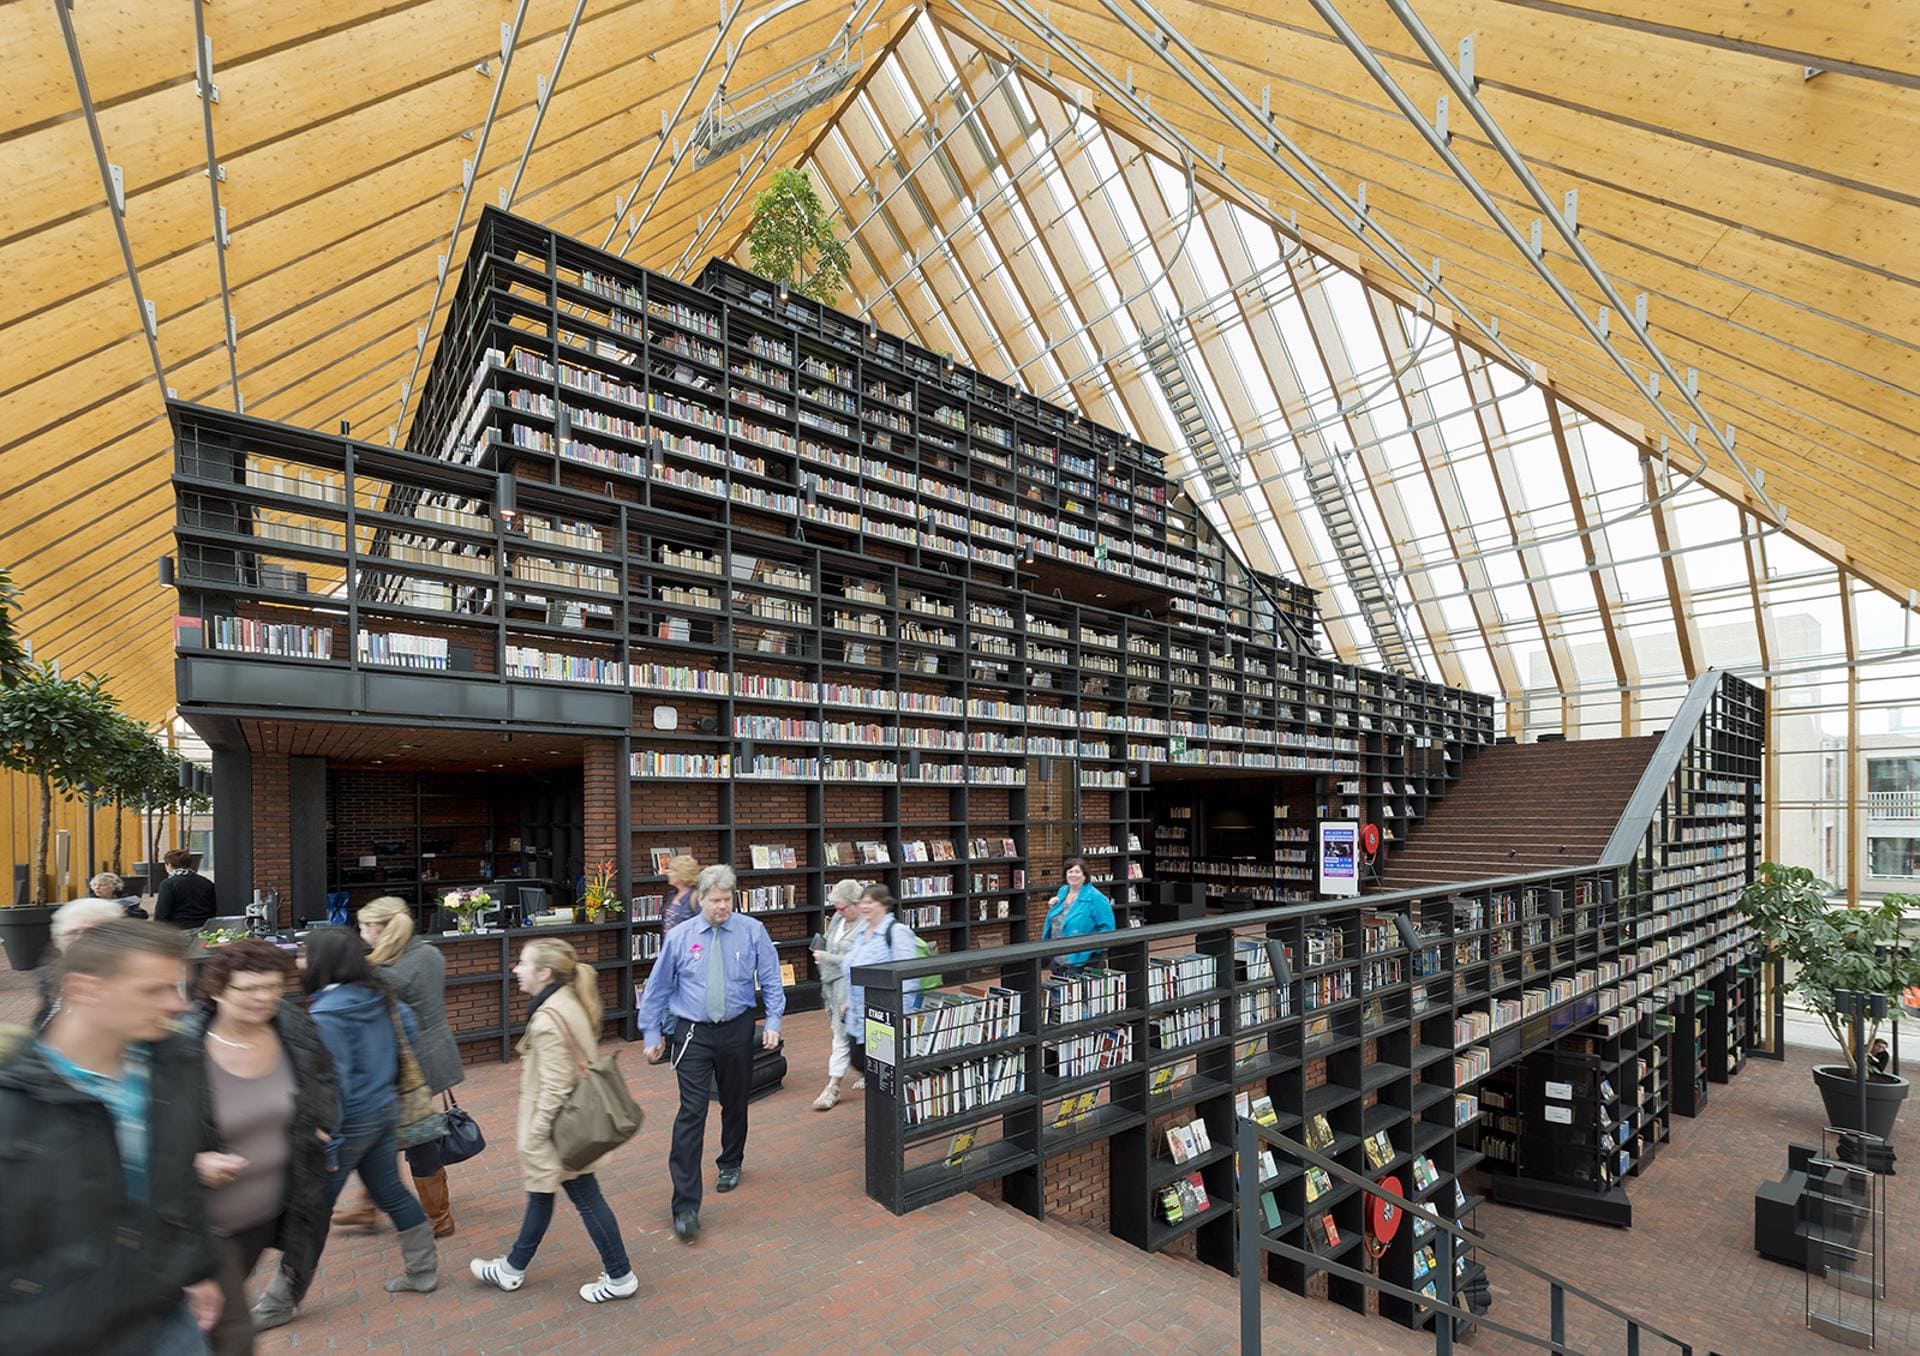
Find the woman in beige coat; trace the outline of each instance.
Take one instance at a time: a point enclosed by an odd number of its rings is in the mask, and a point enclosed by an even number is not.
[[[601,1009],[593,966],[580,962],[570,944],[557,938],[540,938],[525,945],[513,972],[522,992],[534,997],[524,1037],[517,1048],[522,1058],[517,1124],[517,1151],[528,1197],[520,1234],[507,1256],[470,1262],[474,1277],[507,1292],[519,1289],[552,1217],[556,1187],[564,1190],[577,1209],[603,1261],[603,1273],[578,1291],[591,1304],[633,1296],[639,1289],[615,1220],[594,1174],[607,1161],[605,1156],[578,1172],[565,1169],[552,1139],[552,1123],[574,1089],[598,1041]]]

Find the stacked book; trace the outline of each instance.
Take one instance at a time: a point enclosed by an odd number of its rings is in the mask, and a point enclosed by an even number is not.
[[[905,1015],[906,1056],[912,1059],[1006,1039],[1018,1034],[1023,997],[1018,991],[1000,986],[980,984],[967,986],[959,990],[938,990],[924,994],[921,1009]]]
[[[987,1106],[1026,1091],[1026,1065],[1024,1052],[1014,1051],[1006,1054],[977,1059],[949,1068],[905,1079],[903,1085],[906,1125],[913,1126]]]

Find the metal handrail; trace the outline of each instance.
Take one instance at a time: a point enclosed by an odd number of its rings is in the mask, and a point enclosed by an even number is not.
[[[1642,1332],[1677,1348],[1681,1356],[1692,1356],[1693,1346],[1650,1323],[1491,1244],[1484,1237],[1467,1232],[1426,1204],[1416,1204],[1278,1131],[1241,1116],[1235,1130],[1238,1160],[1237,1208],[1242,1356],[1259,1356],[1261,1349],[1261,1253],[1270,1252],[1435,1313],[1435,1349],[1438,1356],[1448,1356],[1454,1343],[1452,1319],[1463,1319],[1554,1353],[1572,1353],[1565,1336],[1565,1301],[1568,1294],[1608,1313],[1626,1323],[1628,1356],[1637,1356]],[[1263,1142],[1278,1147],[1305,1165],[1319,1166],[1338,1182],[1347,1183],[1437,1227],[1439,1242],[1434,1273],[1437,1296],[1431,1297],[1292,1244],[1264,1237],[1258,1228],[1260,1184],[1257,1170],[1258,1148]],[[1456,1239],[1548,1283],[1550,1290],[1550,1334],[1547,1338],[1491,1320],[1453,1303],[1454,1249]]]

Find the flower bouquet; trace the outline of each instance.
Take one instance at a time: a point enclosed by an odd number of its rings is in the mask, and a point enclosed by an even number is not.
[[[478,932],[478,917],[494,902],[491,896],[483,887],[467,890],[449,890],[440,900],[440,907],[454,916],[456,932],[467,934]]]
[[[580,908],[587,923],[596,923],[619,916],[622,908],[615,886],[615,869],[613,861],[605,861],[583,883]]]

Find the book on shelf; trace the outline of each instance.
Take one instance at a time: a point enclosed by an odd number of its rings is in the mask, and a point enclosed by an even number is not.
[[[1268,1191],[1261,1194],[1260,1204],[1265,1228],[1271,1230],[1279,1228],[1282,1222],[1282,1215],[1274,1192]]]
[[[1194,1066],[1190,1059],[1181,1059],[1154,1069],[1151,1081],[1150,1095],[1157,1096],[1168,1093],[1174,1085],[1191,1075]]]
[[[1189,1218],[1210,1209],[1211,1201],[1200,1172],[1194,1172],[1174,1185],[1178,1192],[1183,1210],[1183,1218]]]
[[[961,1167],[968,1152],[975,1146],[979,1132],[977,1127],[970,1127],[955,1134],[950,1141],[945,1158],[945,1165],[950,1168]]]
[[[691,849],[686,847],[657,847],[649,850],[653,874],[664,874],[673,858],[677,856],[691,856]]]
[[[1324,1113],[1314,1113],[1306,1122],[1304,1134],[1307,1147],[1316,1152],[1324,1153],[1334,1142],[1334,1134]]]
[[[1247,1115],[1261,1125],[1271,1126],[1277,1125],[1279,1120],[1278,1114],[1269,1095],[1262,1095],[1250,1101]]]
[[[1308,1165],[1304,1171],[1306,1200],[1311,1203],[1330,1193],[1333,1189],[1331,1177],[1326,1170],[1316,1165]]]
[[[1320,1224],[1329,1248],[1338,1248],[1341,1243],[1340,1235],[1331,1214],[1321,1216]]]
[[[1377,1169],[1383,1167],[1394,1158],[1394,1152],[1386,1130],[1381,1129],[1375,1131],[1364,1139],[1364,1154],[1369,1167]]]
[[[1191,1125],[1178,1125],[1167,1128],[1166,1137],[1172,1158],[1176,1164],[1183,1164],[1200,1153]]]
[[[1162,1189],[1160,1196],[1160,1211],[1163,1219],[1170,1224],[1179,1223],[1185,1218],[1186,1208],[1184,1199],[1177,1186],[1171,1185]]]

